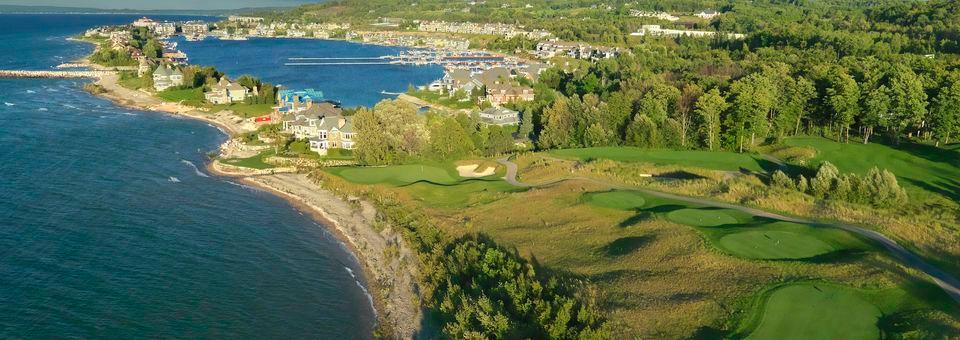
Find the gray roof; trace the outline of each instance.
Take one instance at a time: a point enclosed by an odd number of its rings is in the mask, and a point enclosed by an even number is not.
[[[155,70],[154,75],[157,76],[162,76],[167,77],[171,75],[170,71],[167,67],[161,66]]]
[[[487,124],[500,125],[514,125],[519,123],[519,112],[505,108],[501,108],[492,107],[481,111],[481,121]],[[500,119],[495,118],[495,116],[507,116]]]
[[[478,80],[488,87],[494,84],[499,83],[506,82],[510,80],[511,73],[509,69],[502,67],[496,67],[486,70],[477,76]]]

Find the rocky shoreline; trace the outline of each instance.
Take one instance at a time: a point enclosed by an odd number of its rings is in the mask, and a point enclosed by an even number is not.
[[[294,171],[237,171],[240,169],[226,169],[224,165],[215,160],[208,164],[208,170],[216,175],[236,178],[246,184],[269,192],[287,200],[325,226],[346,244],[362,265],[374,304],[380,336],[407,339],[413,338],[419,333],[423,317],[417,283],[418,268],[416,254],[408,248],[401,235],[388,226],[377,230],[382,223],[377,219],[377,211],[371,203],[358,200],[345,200],[322,188],[307,177]],[[210,114],[175,103],[167,103],[146,92],[128,89],[119,85],[119,74],[115,72],[99,76],[95,83],[103,88],[103,92],[95,95],[108,99],[121,106],[142,110],[162,112],[199,120],[215,126],[230,137],[257,129],[253,124],[237,117],[228,111]],[[84,65],[97,70],[111,70],[85,61]]]

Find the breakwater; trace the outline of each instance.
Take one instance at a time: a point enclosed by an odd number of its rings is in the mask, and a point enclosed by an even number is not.
[[[97,78],[112,73],[112,71],[49,71],[27,70],[0,70],[0,78]]]

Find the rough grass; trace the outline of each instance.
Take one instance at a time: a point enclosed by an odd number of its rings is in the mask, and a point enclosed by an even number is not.
[[[197,107],[205,105],[203,104],[205,99],[201,88],[195,88],[193,89],[170,89],[157,93],[157,96],[166,101],[175,102]]]
[[[231,104],[217,105],[212,106],[212,111],[215,112],[225,110],[229,110],[242,117],[246,118],[262,116],[270,113],[273,109],[274,104],[254,104],[235,103]]]
[[[818,151],[816,156],[810,162],[811,166],[827,160],[843,171],[864,174],[874,167],[886,169],[894,173],[913,197],[923,191],[940,195],[956,201],[960,200],[960,153],[955,145],[943,148],[919,144],[905,144],[895,147],[877,143],[864,144],[852,142],[845,144],[818,137],[796,137],[785,140],[787,145],[812,147]]]
[[[725,171],[738,171],[742,169],[753,171],[762,171],[766,161],[753,155],[728,152],[691,151],[661,150],[654,150],[629,147],[598,147],[594,148],[568,149],[549,151],[549,154],[557,157],[569,159],[578,159],[583,161],[597,159],[606,159],[623,162],[641,162],[659,165],[678,165]]]

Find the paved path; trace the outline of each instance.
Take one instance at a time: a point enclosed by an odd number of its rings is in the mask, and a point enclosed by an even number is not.
[[[940,287],[958,303],[960,303],[960,281],[950,274],[926,262],[921,258],[900,245],[893,240],[878,232],[850,224],[836,223],[827,223],[783,215],[759,209],[698,198],[633,187],[619,185],[591,178],[579,177],[565,178],[538,184],[521,183],[517,178],[518,166],[507,157],[504,157],[496,160],[506,167],[506,174],[504,178],[507,182],[515,186],[532,187],[544,186],[571,180],[579,180],[592,182],[617,189],[632,190],[658,197],[707,206],[736,210],[757,216],[816,226],[837,228],[860,235],[881,244],[890,253],[908,266],[924,272]]]

